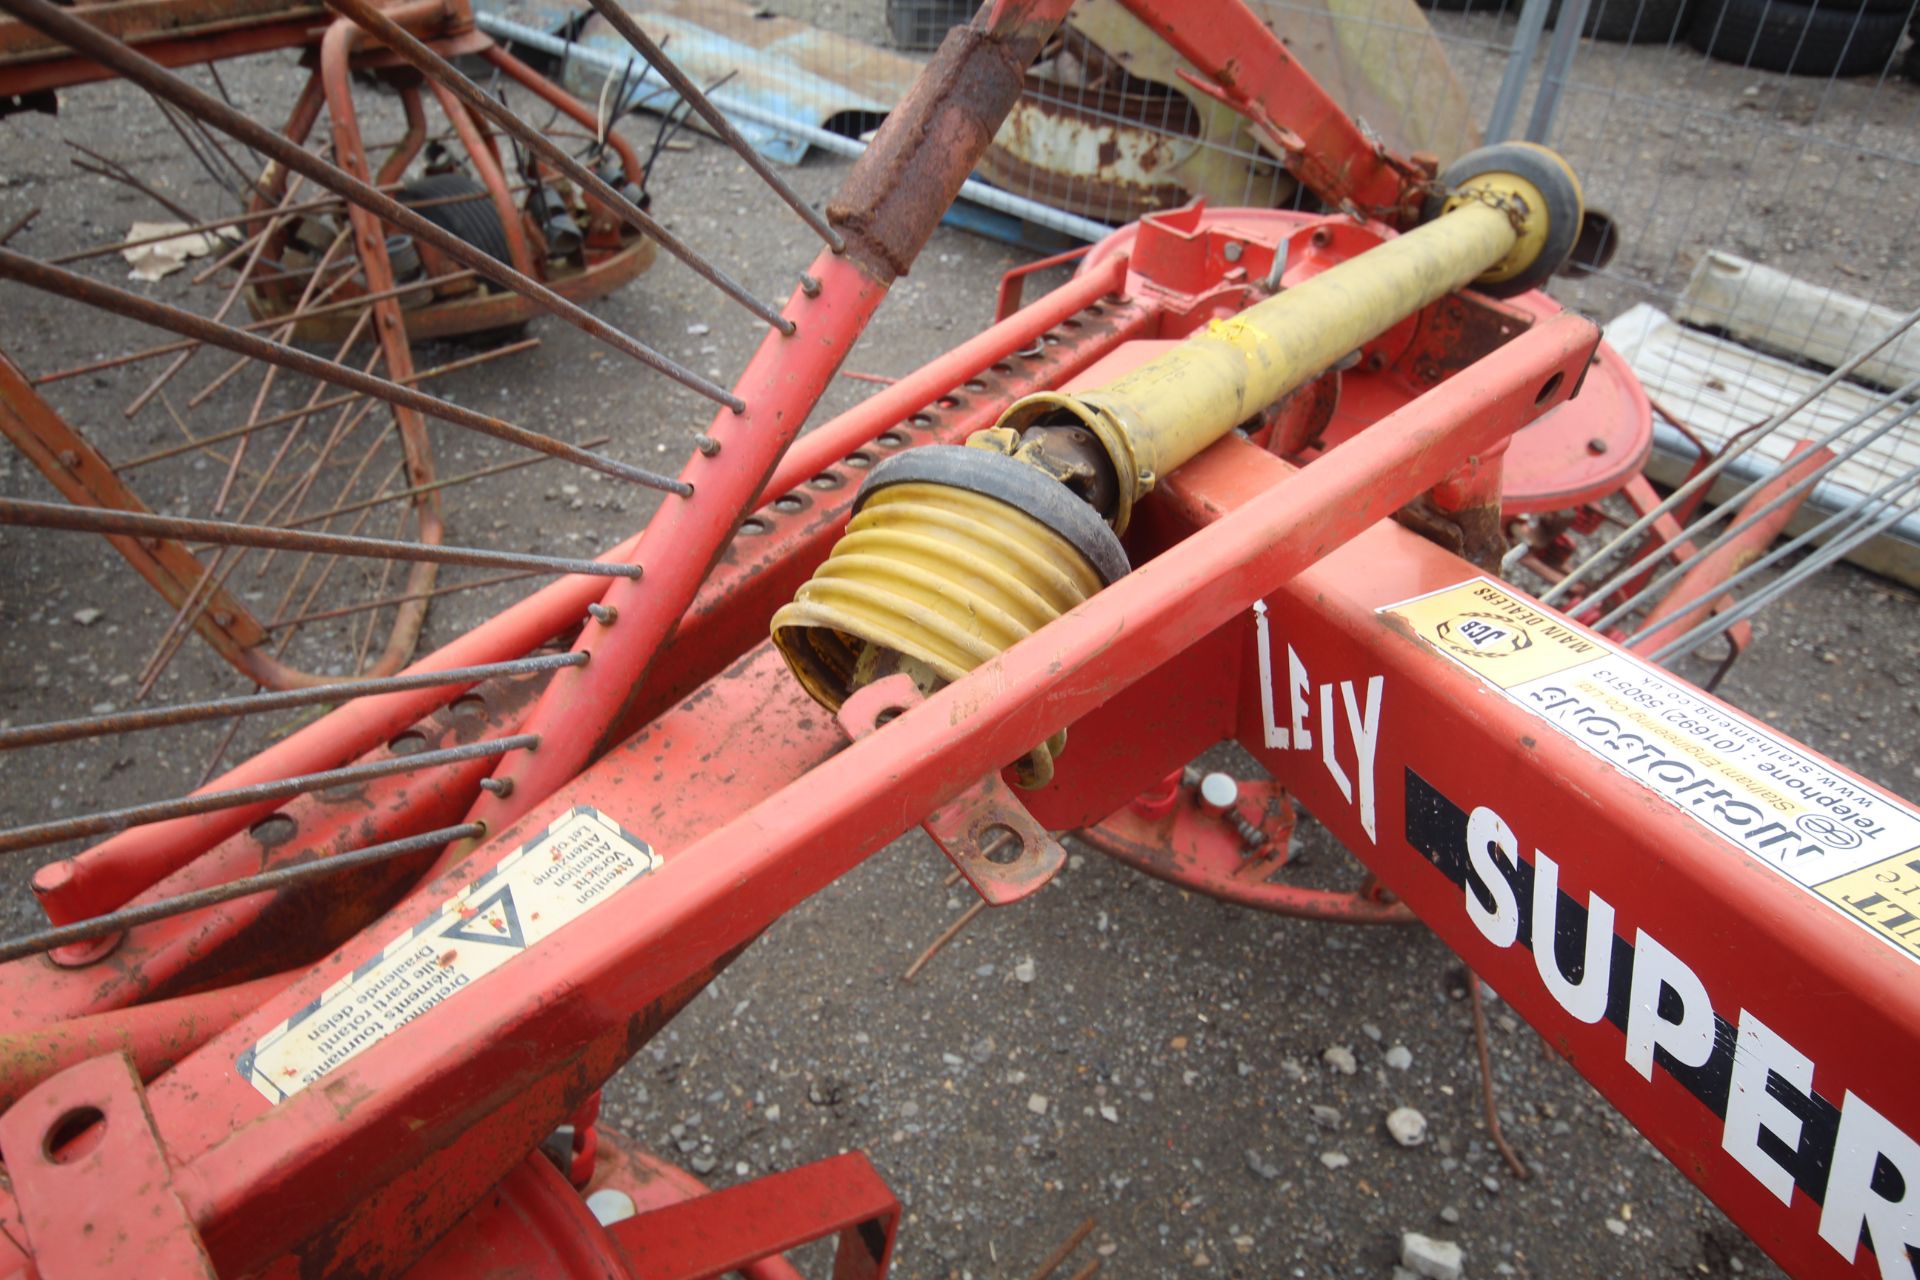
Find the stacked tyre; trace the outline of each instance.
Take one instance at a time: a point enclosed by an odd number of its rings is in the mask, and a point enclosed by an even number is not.
[[[1697,0],[1686,34],[1689,43],[1715,59],[1758,69],[1808,76],[1851,76],[1877,74],[1886,68],[1913,18],[1914,0],[1822,0],[1810,4],[1787,0]]]

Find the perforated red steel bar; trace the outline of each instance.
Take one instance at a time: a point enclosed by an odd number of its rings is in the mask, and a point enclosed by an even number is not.
[[[581,330],[715,402],[739,412],[746,406],[729,392],[603,321],[544,285],[511,269],[386,195],[193,86],[156,63],[47,0],[0,0],[1,8],[276,161],[439,250],[496,285],[527,298]]]

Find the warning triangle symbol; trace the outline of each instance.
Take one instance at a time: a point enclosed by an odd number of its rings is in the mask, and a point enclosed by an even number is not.
[[[511,886],[507,885],[461,912],[461,918],[440,934],[442,938],[498,945],[519,949],[527,945],[513,898]]]

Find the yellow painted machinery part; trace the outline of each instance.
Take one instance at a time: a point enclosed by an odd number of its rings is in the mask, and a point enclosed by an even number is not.
[[[1408,316],[1468,284],[1508,258],[1521,238],[1512,213],[1491,203],[1468,199],[1432,222],[1380,244],[1230,318],[1214,321],[1173,349],[1100,388],[1080,393],[1037,393],[1012,405],[999,423],[1016,431],[1062,412],[1080,420],[1097,436],[1115,463],[1122,498],[1111,522],[1117,532],[1125,529],[1133,503],[1166,474],[1292,390],[1297,389]]]
[[[872,494],[824,563],[772,621],[773,638],[791,669],[814,700],[836,709],[851,692],[862,651],[873,646],[917,661],[945,682],[953,681],[1098,591],[1100,575],[1070,543],[1017,508],[999,500],[949,486],[915,482],[889,486]]]

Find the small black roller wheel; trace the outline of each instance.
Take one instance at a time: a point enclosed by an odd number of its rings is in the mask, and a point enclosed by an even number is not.
[[[1687,31],[1688,42],[1715,59],[1753,68],[1799,75],[1844,76],[1875,74],[1885,69],[1899,43],[1907,19],[1905,0],[1897,12],[1878,8],[1885,0],[1837,0],[1833,3],[1807,5],[1785,0],[1699,0]]]
[[[503,263],[512,265],[512,256],[506,232],[499,215],[483,184],[465,173],[451,172],[426,176],[406,186],[397,196],[399,202],[410,207],[416,206],[421,217]],[[468,199],[450,199],[464,196]]]
[[[396,197],[400,203],[415,207],[419,216],[510,267],[514,264],[505,228],[492,200],[487,196],[485,185],[463,172],[431,174],[408,185]],[[488,346],[517,339],[526,331],[529,322],[523,321],[460,336],[460,342]],[[468,199],[447,199],[464,196]]]

